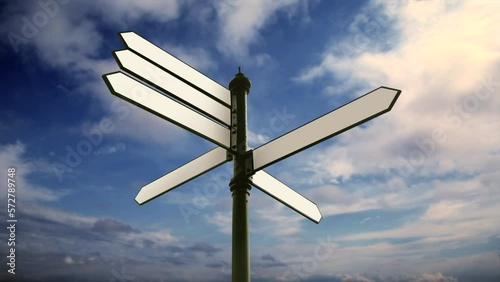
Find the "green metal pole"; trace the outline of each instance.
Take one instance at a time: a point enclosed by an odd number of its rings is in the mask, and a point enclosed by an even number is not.
[[[238,73],[235,77],[229,84],[229,89],[231,93],[231,113],[232,117],[231,122],[231,144],[232,148],[235,153],[233,156],[234,174],[229,186],[232,193],[233,203],[232,234],[232,282],[250,282],[250,276],[249,237],[249,229],[248,210],[247,203],[251,188],[250,179],[246,174],[248,168],[245,159],[245,155],[248,146],[247,141],[247,98],[251,85],[250,80],[241,73],[240,68],[238,68]]]

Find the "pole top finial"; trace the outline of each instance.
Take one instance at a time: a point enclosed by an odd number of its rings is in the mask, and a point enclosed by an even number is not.
[[[237,77],[244,77],[244,75],[241,71],[241,67],[239,65],[238,68],[238,73],[234,76]]]
[[[241,73],[241,68],[242,67],[238,66],[238,72],[229,84],[229,90],[232,91],[233,89],[241,87],[245,89],[248,95],[249,89],[250,91],[251,84],[250,80],[246,77],[245,77],[243,73]]]

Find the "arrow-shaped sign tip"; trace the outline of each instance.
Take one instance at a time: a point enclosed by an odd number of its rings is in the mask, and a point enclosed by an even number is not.
[[[136,195],[135,200],[137,204],[142,205],[146,202],[144,200],[142,196],[141,198],[141,194],[142,188],[140,192],[139,190],[139,193]]]
[[[142,205],[138,199],[139,198],[135,197],[135,200],[137,204]]]
[[[118,33],[120,39],[124,45],[128,48],[129,48],[128,44],[127,43],[127,39],[134,37],[141,37],[133,31],[123,31]]]
[[[317,224],[321,221],[322,217],[322,215],[318,207],[316,205],[317,211],[317,216],[316,214],[315,218],[311,218],[311,220]]]
[[[117,74],[121,74],[120,70],[115,72],[109,73],[102,75],[102,77],[106,85],[110,91],[113,95],[116,95],[116,90],[115,92],[114,87],[111,81],[111,78],[112,80],[114,76],[115,78]]]
[[[141,206],[160,196],[164,194],[165,193],[161,193],[153,196],[149,195],[152,193],[148,193],[148,190],[145,185],[144,187],[142,187],[140,191],[139,191],[134,199],[138,205],[142,205]]]
[[[396,93],[391,95],[394,95],[392,100],[388,107],[387,111],[391,111],[394,105],[402,92],[401,90],[389,87],[383,86],[382,86],[375,90],[382,89],[389,90],[390,92],[394,92]]]
[[[293,209],[299,213],[313,222],[317,224],[321,221],[322,217],[322,215],[317,205],[314,203],[308,207],[309,210],[307,214],[305,213],[297,207],[292,207],[292,206],[288,204],[283,202],[284,204]],[[306,207],[301,207],[304,208]]]
[[[305,217],[318,224],[322,218],[322,215],[317,205],[277,179],[262,170],[255,173],[252,177],[252,185],[259,189],[270,196],[299,213]]]
[[[292,208],[313,222],[317,224],[321,221],[322,217],[322,215],[318,207],[315,203],[311,202],[313,204],[309,206],[309,210],[308,214],[306,214],[298,209],[296,208]],[[286,204],[287,206],[291,207],[290,205]]]

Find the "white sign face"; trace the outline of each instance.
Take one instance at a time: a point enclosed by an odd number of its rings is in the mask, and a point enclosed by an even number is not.
[[[321,220],[322,216],[316,204],[306,198],[294,190],[290,188],[272,176],[262,170],[255,173],[252,177],[252,184],[259,189],[279,201],[316,223],[317,223]]]
[[[187,82],[228,106],[231,104],[231,98],[229,90],[180,60],[140,36],[133,32],[122,32],[120,35],[125,45],[130,49],[143,56],[167,70],[173,73]]]
[[[214,118],[228,126],[231,124],[230,115],[230,108],[215,100],[172,75],[136,54],[129,50],[114,51],[114,55],[121,68],[134,74],[142,80],[152,84],[162,90],[166,91],[185,102],[197,110]]]
[[[220,147],[218,147],[201,156],[165,175],[142,187],[140,191],[135,198],[136,202],[141,205],[185,183],[210,170],[228,161],[226,150]]]
[[[230,144],[230,133],[229,129],[215,122],[185,106],[169,98],[141,83],[120,72],[103,75],[103,77],[107,83],[109,88],[112,93],[134,104],[139,107],[171,122],[223,147],[229,150]]]
[[[349,103],[330,112],[261,146],[253,150],[254,172],[310,147],[329,138],[341,133],[391,110],[401,91],[399,90],[385,87],[381,87],[354,100]]]

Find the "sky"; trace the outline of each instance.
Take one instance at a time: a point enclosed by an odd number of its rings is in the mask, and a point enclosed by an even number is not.
[[[376,0],[359,1],[236,0],[218,1],[131,1],[42,0],[38,1],[0,1],[2,87],[0,110],[0,206],[3,230],[0,234],[1,281],[231,281],[231,200],[228,182],[232,175],[232,163],[225,164],[141,206],[133,200],[141,187],[217,146],[109,93],[101,75],[120,70],[111,53],[125,48],[117,33],[132,30],[226,87],[240,67],[253,84],[248,95],[249,146],[255,148],[382,85],[403,90],[392,111],[266,168],[267,172],[317,204],[324,218],[317,225],[254,187],[249,194],[251,281],[449,282],[464,281],[500,281],[500,35],[499,0],[388,1]],[[15,168],[15,274],[9,274],[10,234],[8,219],[8,168]],[[100,130],[103,123],[110,127],[104,132]]]

